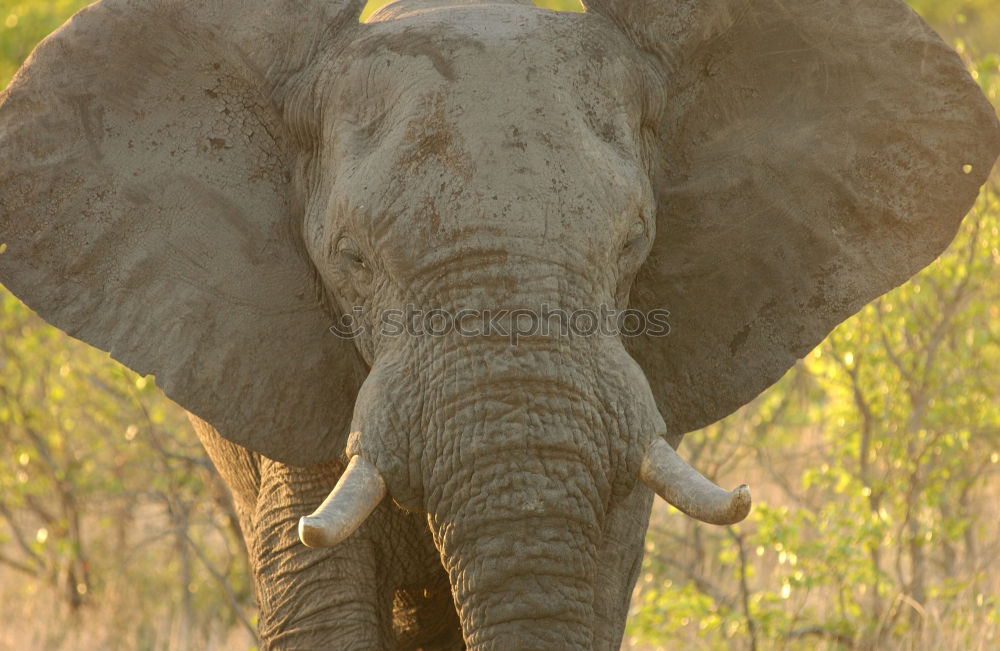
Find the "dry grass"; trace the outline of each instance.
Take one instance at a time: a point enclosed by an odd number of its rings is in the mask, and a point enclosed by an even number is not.
[[[52,589],[40,587],[7,570],[2,570],[0,577],[0,649],[23,651],[94,651],[129,650],[172,651],[249,649],[257,643],[241,626],[227,626],[218,621],[206,627],[198,627],[185,620],[183,613],[167,604],[156,604],[155,595],[144,594],[139,588],[114,580],[104,588],[101,603],[88,604],[71,614]]]

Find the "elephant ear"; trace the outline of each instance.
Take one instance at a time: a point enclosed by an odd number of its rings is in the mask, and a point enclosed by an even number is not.
[[[871,300],[904,282],[946,249],[992,167],[1000,147],[996,114],[957,56],[915,13],[899,0],[591,0],[587,8],[616,22],[654,62],[651,104],[662,107],[652,121],[652,174],[657,203],[657,234],[653,249],[632,290],[632,307],[670,310],[670,336],[633,339],[630,348],[647,375],[673,434],[705,426],[745,404],[778,379],[836,326]]]
[[[342,454],[353,402],[365,370],[352,344],[333,337],[321,287],[298,234],[303,208],[291,181],[298,151],[281,116],[290,80],[308,73],[310,62],[356,26],[363,2],[317,0],[165,2],[104,0],[80,12],[37,48],[0,99],[0,281],[52,324],[103,350],[141,374],[152,373],[167,395],[214,426],[228,439],[288,464],[314,463]]]

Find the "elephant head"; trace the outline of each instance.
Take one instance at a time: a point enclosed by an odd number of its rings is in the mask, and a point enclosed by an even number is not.
[[[652,489],[696,518],[725,524],[741,519],[750,505],[745,487],[729,493],[711,484],[672,452],[683,433],[715,421],[754,398],[843,320],[926,265],[947,246],[994,163],[1000,144],[996,115],[951,50],[899,0],[680,0],[591,0],[583,14],[546,12],[523,0],[399,0],[360,25],[361,2],[342,0],[148,2],[104,0],[84,10],[40,46],[4,94],[0,108],[1,280],[47,320],[142,373],[153,373],[165,392],[231,440],[284,463],[303,466],[344,456],[352,461],[328,501],[300,526],[306,543],[331,546],[346,537],[386,495],[407,510],[425,512],[451,585],[470,647],[599,646],[596,620],[622,618],[635,573],[611,582],[601,567],[615,545],[641,545]],[[592,334],[570,327],[513,340],[500,332],[385,330],[385,315],[417,312],[455,319],[493,312],[506,329],[546,308],[559,314],[601,314],[603,309],[670,310],[670,333]],[[348,314],[358,330],[352,339],[330,332]]]

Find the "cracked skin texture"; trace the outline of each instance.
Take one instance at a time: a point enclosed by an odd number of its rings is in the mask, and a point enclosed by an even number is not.
[[[104,0],[84,10],[39,47],[0,99],[0,280],[47,320],[146,374],[189,411],[205,447],[231,488],[248,546],[261,608],[260,633],[263,648],[618,648],[653,494],[636,479],[643,452],[658,435],[676,445],[683,433],[723,417],[761,392],[845,318],[925,266],[947,246],[993,165],[1000,145],[996,115],[954,53],[898,0],[709,0],[591,0],[584,14],[552,13],[523,2],[400,0],[358,25],[361,1],[167,2]],[[514,348],[504,338],[384,337],[370,327],[356,340],[337,339],[327,327],[360,305],[363,319],[389,308],[537,309],[542,303],[569,310],[609,306],[671,311],[669,337],[527,337]],[[295,541],[295,521],[322,501],[352,454],[362,454],[382,472],[390,494],[355,534],[333,549],[311,550]]]

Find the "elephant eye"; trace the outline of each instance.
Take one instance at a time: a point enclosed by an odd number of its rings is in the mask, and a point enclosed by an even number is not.
[[[367,264],[359,249],[358,245],[350,237],[343,237],[338,241],[336,249],[339,256],[350,264],[359,267],[363,269],[367,269]]]
[[[633,223],[629,230],[628,237],[623,248],[626,251],[630,251],[641,250],[645,245],[647,241],[645,225],[641,220]]]

